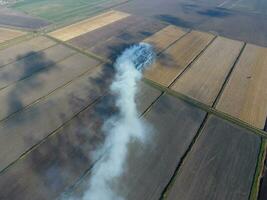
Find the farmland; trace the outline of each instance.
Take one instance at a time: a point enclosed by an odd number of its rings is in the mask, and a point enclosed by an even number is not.
[[[17,10],[10,9],[6,7],[1,7],[0,5],[0,25],[6,27],[14,27],[20,29],[33,30],[40,29],[40,28],[48,26],[50,23],[37,17],[31,16],[25,13],[21,12]]]
[[[103,128],[108,119],[118,113],[117,94],[110,90],[110,86],[116,77],[114,65],[116,58],[127,48],[142,41],[153,45],[156,58],[150,67],[144,70],[142,79],[136,85],[137,92],[135,100],[138,118],[148,125],[145,141],[130,139],[127,144],[127,152],[122,175],[114,177],[111,183],[112,189],[126,200],[193,200],[197,199],[204,200],[230,199],[235,200],[256,200],[258,196],[263,200],[267,193],[265,188],[267,177],[264,173],[264,164],[266,153],[267,81],[267,48],[258,44],[264,37],[251,40],[249,34],[240,34],[237,39],[234,31],[229,34],[218,34],[217,30],[225,26],[217,26],[222,18],[232,23],[233,15],[226,16],[222,13],[246,10],[239,3],[233,6],[232,2],[213,1],[218,6],[223,3],[224,10],[217,8],[208,8],[208,14],[216,16],[195,17],[204,14],[201,5],[210,0],[202,0],[198,3],[181,9],[173,0],[167,0],[168,5],[162,4],[162,0],[154,0],[155,8],[151,8],[151,2],[133,0],[128,2],[117,0],[77,0],[45,0],[41,1],[25,0],[10,5],[2,14],[9,17],[2,19],[3,25],[0,29],[0,186],[0,199],[17,200],[55,200],[67,195],[80,199],[87,190],[93,171],[109,151],[101,151],[99,155],[92,156],[95,151],[108,137]],[[200,26],[194,30],[193,24],[179,21],[178,16],[194,10],[199,14],[191,15],[190,20],[195,19]],[[205,24],[209,28],[214,24],[213,31],[206,31],[202,29]],[[13,17],[22,19],[17,27]],[[230,33],[225,28],[221,33]],[[166,12],[173,16],[165,16]],[[262,173],[264,178],[261,185]],[[119,7],[112,7],[121,3]],[[23,25],[26,30],[21,30]]]
[[[69,23],[83,19],[86,17],[94,15],[101,11],[109,8],[115,5],[125,2],[127,0],[88,0],[90,1],[82,0],[45,0],[41,1],[29,0],[18,2],[12,5],[11,8],[28,13],[28,14],[39,17],[48,21],[52,23],[58,24],[62,24]]]

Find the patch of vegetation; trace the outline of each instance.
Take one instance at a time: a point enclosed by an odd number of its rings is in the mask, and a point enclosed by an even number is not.
[[[260,181],[262,174],[264,166],[265,157],[266,155],[267,141],[266,139],[262,139],[262,142],[259,154],[257,166],[254,178],[254,180],[251,191],[250,196],[250,200],[257,200],[258,198],[260,186]]]
[[[127,0],[26,0],[22,1],[19,1],[11,5],[10,7],[24,12],[34,16],[36,16],[44,19],[55,24],[62,24],[67,22],[69,23],[80,20],[87,17],[95,14],[110,7],[126,1]]]

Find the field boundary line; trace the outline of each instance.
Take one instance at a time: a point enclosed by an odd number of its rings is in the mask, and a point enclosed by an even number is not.
[[[188,156],[190,153],[194,145],[197,141],[200,136],[203,132],[204,129],[207,125],[207,121],[210,116],[209,113],[206,112],[206,113],[201,123],[200,123],[195,135],[189,145],[185,152],[182,156],[180,160],[180,162],[178,162],[175,170],[167,185],[165,187],[161,194],[161,196],[159,200],[163,200],[167,197],[170,187],[171,189],[173,185],[180,172],[181,167],[182,167],[188,158]]]
[[[98,14],[100,15],[107,11],[110,11],[116,8],[117,7],[130,2],[134,0],[127,0],[125,1],[111,6],[95,12],[93,12],[87,16],[81,18],[73,21],[69,23],[57,23],[59,24],[53,23],[47,26],[45,32],[48,33],[55,31],[58,29],[60,29],[69,26],[73,24],[78,23],[84,20],[92,18],[98,15]]]
[[[181,93],[170,89],[171,86],[175,81],[171,84],[168,88],[157,83],[144,77],[143,76],[143,81],[148,84],[163,92],[165,92],[169,94],[185,101],[193,105],[202,109],[211,114],[213,114],[232,123],[240,126],[246,129],[251,131],[256,134],[261,136],[267,139],[267,132],[264,131],[245,122],[228,114],[215,109],[215,108],[208,106],[205,104],[196,100]],[[45,34],[47,37],[55,41],[75,50],[89,57],[94,58],[98,60],[107,64],[114,64],[111,61],[95,54],[85,51],[67,43],[68,42],[61,41],[51,36]],[[218,36],[214,34],[214,37],[200,53],[196,57],[191,63],[190,62],[186,68],[186,69],[197,59],[209,46]],[[165,50],[161,51],[162,52],[157,55],[159,55],[167,49],[167,47]],[[243,48],[244,49],[246,45],[244,43]],[[187,35],[191,30],[187,33],[183,36]],[[240,50],[240,53],[239,58],[242,52]],[[178,78],[180,77],[179,75]]]
[[[69,41],[62,41],[47,34],[45,34],[43,35],[50,39],[58,43],[65,45],[65,46],[70,48],[83,54],[89,56],[87,57],[93,58],[105,63],[109,64],[113,64],[114,62],[111,61],[111,60],[98,55],[89,50],[84,49],[80,48],[77,47],[69,43],[67,42]],[[173,42],[165,48],[158,52],[157,55],[158,56],[159,56],[165,51],[177,42],[184,37],[193,30],[189,29],[187,30],[186,30],[184,35],[183,35],[179,38]],[[140,41],[143,42],[143,41],[144,40]],[[155,34],[151,35],[152,36]],[[130,1],[132,0],[128,0]],[[147,38],[149,38],[148,36]]]
[[[261,138],[261,144],[258,155],[257,164],[254,175],[253,180],[250,191],[249,200],[257,200],[259,196],[259,194],[261,187],[261,183],[262,173],[264,168],[266,153],[267,144],[267,140],[263,138]]]
[[[70,44],[66,41],[62,41],[53,37],[49,35],[45,34],[44,36],[45,36],[50,39],[69,48],[73,50],[75,50],[75,51],[87,56],[87,57],[95,59],[101,62],[108,63],[106,64],[111,64],[113,63],[109,60],[95,54],[89,51],[87,51],[83,49],[77,48],[77,47]]]
[[[56,62],[55,62],[51,65],[45,66],[42,68],[38,70],[32,74],[31,74],[20,79],[11,83],[8,85],[2,88],[0,88],[0,94],[1,92],[1,91],[7,88],[13,86],[11,85],[15,85],[20,82],[24,80],[30,79],[32,77],[36,75],[37,75],[43,71],[45,71],[46,70],[57,66],[57,64],[59,64],[69,58],[79,53],[76,52],[74,52],[69,55],[61,59]],[[27,55],[26,57],[28,57]],[[0,69],[1,71],[1,67]]]
[[[63,195],[63,196],[67,194],[71,194],[74,189],[79,186],[79,184],[83,181],[86,176],[90,174],[91,170],[94,166],[101,158],[102,157],[107,153],[105,151],[101,156],[100,154],[100,158],[93,163],[92,164],[89,168],[85,170],[79,178],[71,185],[67,188]],[[151,103],[138,117],[142,119],[152,108],[158,100],[158,99],[164,95],[164,92],[161,92],[158,97],[155,98]],[[103,96],[101,98],[105,96],[103,94]],[[108,95],[108,92],[107,93]]]
[[[71,80],[70,80],[64,84],[56,88],[55,88],[45,95],[39,98],[38,98],[32,102],[28,105],[27,105],[20,109],[12,113],[6,117],[0,120],[0,123],[4,122],[8,120],[18,113],[28,109],[32,106],[36,104],[44,99],[48,98],[50,96],[60,89],[64,88],[66,87],[79,78],[99,67],[103,65],[103,63],[101,63],[89,69],[75,77]]]
[[[16,44],[21,43],[23,42],[31,39],[38,36],[36,36],[37,34],[30,32],[26,32],[26,34],[22,35],[6,41],[1,43],[0,46],[0,51],[1,51],[11,46],[18,45]]]
[[[250,131],[255,134],[264,137],[266,140],[267,138],[267,132],[263,131],[263,130],[253,126],[248,123],[243,121],[228,114],[220,111],[192,98],[185,95],[179,92],[172,90],[153,81],[145,78],[143,78],[143,81],[148,84],[160,90],[161,91],[165,92],[168,94],[184,101],[207,112],[227,121],[231,123],[239,126],[245,129]]]
[[[191,62],[190,61],[188,65],[187,63],[187,66],[182,70],[180,74],[177,75],[173,81],[169,84],[168,88],[171,88],[180,77],[191,67],[206,50],[214,41],[218,36],[213,34],[212,35],[214,36],[211,41],[209,41],[207,45],[197,54],[195,58],[193,58]]]
[[[227,86],[232,75],[234,70],[242,55],[247,44],[248,43],[244,43],[237,57],[232,66],[225,79],[223,84],[220,89],[218,94],[214,101],[214,104],[213,102],[212,107],[214,107],[214,109],[217,105],[224,92],[224,91]]]
[[[168,45],[168,46],[157,53],[157,56],[160,56],[162,54],[168,49],[176,43],[187,35],[192,31],[191,29],[187,30],[183,30],[181,27],[177,27],[179,28],[185,32],[184,34],[173,42]],[[164,29],[164,28],[162,29],[150,36],[150,37],[158,33],[159,32]],[[148,36],[147,38],[145,38],[142,42],[146,39],[149,38]],[[167,27],[170,26],[168,23]]]
[[[56,135],[61,130],[66,126],[81,113],[98,102],[104,95],[102,95],[89,104],[87,105],[75,114],[69,119],[67,120],[63,123],[56,129],[49,134],[41,140],[33,145],[33,146],[24,152],[15,160],[8,165],[2,170],[0,172],[0,176],[8,170],[13,166],[19,161],[23,159],[28,155],[34,150],[36,149],[42,144],[46,142],[46,140]]]

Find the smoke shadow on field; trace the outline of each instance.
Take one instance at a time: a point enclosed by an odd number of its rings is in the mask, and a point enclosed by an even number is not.
[[[185,102],[165,94],[159,98],[150,111],[146,113],[145,118],[149,123],[153,125],[153,133],[150,138],[151,142],[149,142],[144,145],[136,141],[132,141],[129,145],[129,152],[125,168],[125,172],[118,182],[122,183],[119,185],[121,196],[124,196],[126,200],[143,199],[149,199],[153,192],[153,198],[160,199],[157,195],[162,193],[165,187],[162,183],[170,182],[173,172],[169,166],[174,166],[170,163],[177,163],[179,160],[179,155],[177,158],[177,153],[182,154],[176,147],[181,146],[183,142],[187,141],[187,139],[190,128],[185,128],[189,125],[194,124],[199,124],[204,117],[203,113],[198,112]],[[170,150],[176,148],[176,151]]]
[[[63,192],[73,187],[93,165],[96,160],[89,155],[94,150],[104,141],[105,137],[101,129],[103,122],[112,115],[116,114],[117,110],[114,106],[114,96],[106,93],[112,80],[114,75],[114,71],[113,67],[109,65],[105,65],[96,76],[88,77],[89,87],[82,88],[88,92],[88,97],[92,98],[91,101],[79,98],[74,92],[68,95],[68,105],[70,109],[83,106],[83,110],[77,116],[67,123],[70,118],[63,113],[58,113],[64,126],[48,138],[47,135],[51,133],[45,133],[41,127],[43,123],[49,126],[49,123],[37,121],[34,126],[38,127],[40,122],[40,128],[34,132],[30,132],[23,136],[30,148],[37,143],[46,138],[42,143],[31,151],[12,168],[4,173],[5,179],[5,183],[0,181],[0,186],[4,189],[5,193],[0,193],[0,198],[4,196],[10,199],[17,199],[18,193],[21,200],[27,200],[30,193],[32,199],[55,199]],[[39,114],[37,111],[33,118],[38,118]],[[53,105],[52,100],[45,103]],[[19,123],[24,123],[24,119]],[[10,187],[11,183],[15,187]],[[47,120],[53,121],[53,118]],[[16,122],[11,120],[12,124]],[[35,180],[33,182],[28,180]],[[50,113],[52,110],[47,111]],[[31,119],[25,119],[28,121]],[[16,173],[13,173],[15,169]]]
[[[76,199],[80,199],[84,193],[88,188],[88,179],[82,190],[80,187],[80,182],[84,181],[84,177],[87,176],[90,171],[99,158],[91,157],[91,153],[95,151],[105,140],[105,136],[102,130],[103,125],[106,120],[113,116],[117,114],[117,109],[115,106],[115,99],[116,97],[108,92],[110,84],[114,78],[114,69],[112,65],[105,64],[101,72],[98,76],[88,78],[88,82],[90,82],[94,86],[88,90],[88,94],[92,94],[98,96],[98,100],[91,106],[90,106],[76,117],[71,123],[74,128],[70,131],[67,130],[68,128],[64,131],[64,136],[67,133],[72,135],[72,137],[76,137],[79,139],[74,139],[71,143],[74,141],[78,141],[77,146],[81,149],[80,154],[81,152],[86,159],[83,161],[82,167],[77,167],[70,157],[71,165],[75,165],[72,169],[76,172],[75,177],[69,178],[73,181],[69,185],[63,188],[62,189],[58,198],[62,200]],[[70,104],[74,104],[80,101],[76,96],[72,96]],[[79,193],[74,192],[77,185],[79,185]],[[80,155],[74,155],[79,159]],[[73,150],[75,152],[77,147],[74,147]],[[70,172],[66,172],[67,175],[71,174]],[[105,96],[100,97],[102,93]],[[65,166],[60,170],[64,170]],[[81,134],[83,137],[79,138]]]
[[[38,118],[40,114],[39,109],[35,107],[35,109],[30,114],[24,115],[25,112],[20,112],[39,97],[38,93],[42,90],[42,86],[46,84],[41,77],[49,73],[52,67],[47,68],[40,73],[36,73],[42,69],[43,69],[43,65],[48,66],[52,66],[56,64],[42,53],[32,51],[25,54],[17,56],[12,65],[6,65],[0,73],[2,83],[8,83],[7,87],[1,91],[1,120],[7,119],[2,124],[1,130],[5,131],[1,136],[0,140],[2,140],[1,147],[4,151],[2,151],[1,157],[4,156],[2,165],[1,166],[1,170],[2,170],[9,165],[22,154],[24,153],[24,146],[29,144],[29,150],[36,142],[36,136],[32,134],[31,125],[32,120]],[[6,188],[0,194],[0,199],[17,199],[20,197],[15,197],[21,188],[18,180],[16,184],[16,177],[5,175],[6,179],[4,177],[5,183],[0,182],[2,188]],[[17,192],[11,191],[12,189],[9,185],[18,185]],[[14,81],[17,81],[24,78],[25,80],[13,84]],[[7,153],[8,149],[13,152],[11,154]],[[29,128],[30,130],[26,132],[24,128]],[[8,70],[11,66],[12,71]],[[10,194],[10,198],[6,197]],[[10,85],[11,80],[13,85]],[[42,128],[40,125],[40,131]],[[4,135],[8,133],[10,135]],[[9,180],[11,184],[8,184]]]
[[[125,169],[122,175],[111,182],[114,190],[118,192],[119,196],[123,197],[128,200],[140,199],[153,192],[155,188],[163,190],[165,188],[158,187],[164,182],[166,182],[166,177],[161,175],[164,174],[170,179],[172,174],[166,169],[167,165],[171,163],[177,163],[177,160],[173,159],[173,154],[177,155],[175,151],[166,151],[170,153],[160,154],[167,149],[172,149],[176,144],[172,142],[175,137],[177,142],[183,137],[178,135],[183,135],[181,131],[177,130],[177,126],[181,126],[181,130],[186,130],[183,126],[184,121],[192,120],[192,123],[200,123],[200,118],[203,118],[203,114],[192,109],[192,113],[189,105],[185,106],[186,102],[164,95],[158,100],[150,111],[143,116],[147,120],[149,124],[153,124],[153,133],[149,139],[145,144],[135,140],[131,140],[128,146],[129,150],[124,168]],[[76,200],[81,199],[83,192],[88,189],[88,183],[92,175],[90,169],[89,169],[75,186],[68,191],[68,195],[72,196]],[[164,162],[169,161],[165,165],[159,162],[159,160],[164,160]],[[182,115],[190,113],[190,117]],[[185,133],[184,135],[185,139],[187,137]],[[176,100],[179,102],[176,105]],[[139,185],[141,181],[143,184]]]
[[[158,57],[156,61],[156,63],[163,67],[168,68],[172,68],[177,67],[177,63],[174,59],[172,55],[166,52],[162,52],[164,53],[161,53]]]
[[[185,3],[181,5],[183,6],[182,7],[186,9],[191,10],[199,8],[199,6],[195,4],[191,4]]]
[[[111,94],[108,93],[97,103],[86,111],[85,111],[77,117],[80,120],[79,125],[72,125],[75,127],[79,127],[77,130],[73,128],[70,132],[66,129],[62,131],[64,135],[69,133],[73,135],[82,134],[90,135],[91,138],[82,137],[80,141],[73,149],[74,152],[77,147],[83,149],[79,152],[83,153],[83,156],[80,156],[86,158],[83,165],[80,170],[77,166],[73,167],[80,176],[72,177],[68,177],[67,180],[71,179],[74,181],[72,183],[65,187],[63,195],[58,198],[61,199],[67,200],[71,197],[70,199],[80,199],[85,191],[88,189],[88,183],[90,179],[91,175],[91,170],[97,160],[92,160],[89,153],[96,149],[105,139],[101,128],[106,120],[117,113],[116,107],[114,105],[115,97]],[[100,88],[107,87],[110,83],[109,81],[105,82],[102,81],[108,79],[105,77],[110,77],[110,81],[114,78],[111,74],[115,75],[114,74],[112,66],[111,68],[105,68],[102,75],[89,80]],[[56,146],[71,146],[71,144],[66,145],[64,144],[56,144]],[[73,141],[77,141],[79,139],[73,139],[76,136],[72,136]],[[71,172],[67,172],[63,174],[71,175]],[[116,185],[118,185],[114,184],[114,190],[117,191]],[[117,178],[113,180],[115,184],[118,180]],[[61,167],[61,173],[65,170],[63,166],[63,170]],[[58,152],[66,152],[66,150],[62,150]],[[46,170],[47,171],[59,171],[57,170]],[[75,163],[68,163],[72,165],[75,165]],[[90,90],[94,92],[99,90]],[[168,104],[164,107],[168,108]],[[75,155],[76,157],[80,157],[79,155]],[[69,165],[65,163],[64,166]],[[51,175],[52,178],[56,176]],[[91,148],[87,147],[91,145]],[[80,163],[77,160],[76,163]],[[63,180],[61,184],[64,184]],[[53,180],[51,177],[51,181]],[[56,184],[52,184],[53,186]]]
[[[160,15],[154,16],[158,19],[171,24],[174,25],[186,28],[192,28],[193,26],[193,24],[191,22],[187,21],[184,20],[176,16],[165,14]]]
[[[100,46],[99,46],[93,50],[94,53],[102,56],[112,61],[113,62],[115,62],[118,55],[120,55],[123,51],[125,49],[139,42],[139,40],[133,41],[128,40],[128,41],[123,40],[116,37],[114,37],[106,43]]]
[[[135,44],[137,42],[133,42],[129,40],[127,41],[120,39],[116,37],[117,38],[111,38],[113,39],[109,41],[105,44],[95,51],[95,53],[102,55],[106,58],[112,61],[113,63],[116,60],[117,56],[121,54],[123,50]],[[129,35],[128,37],[130,37]],[[131,37],[133,37],[132,35]]]
[[[31,156],[31,165],[35,172],[40,175],[40,180],[44,181],[47,192],[50,191],[53,199],[58,197],[65,191],[64,195],[66,195],[83,176],[87,171],[91,169],[98,158],[92,158],[90,153],[97,149],[99,145],[101,145],[105,139],[105,137],[102,131],[102,124],[111,116],[118,112],[114,106],[115,97],[111,94],[107,93],[110,84],[114,76],[114,68],[110,65],[104,65],[100,73],[96,76],[88,77],[88,80],[90,87],[83,89],[88,92],[87,96],[90,97],[91,101],[81,99],[73,93],[68,96],[69,101],[68,102],[70,108],[83,107],[84,109],[74,118],[58,132],[55,136],[51,137],[44,143],[43,148],[36,149],[34,156]],[[48,162],[50,164],[39,166],[38,161],[40,159],[44,162]],[[66,117],[64,117],[64,113],[61,113],[62,121],[66,121]],[[44,150],[47,153],[43,154]],[[52,153],[54,155],[49,157]],[[44,158],[41,157],[45,154]]]
[[[43,69],[48,66],[51,66],[55,64],[55,63],[47,58],[46,57],[44,52],[38,52],[33,51],[26,53],[27,54],[17,56],[16,61],[15,59],[14,65],[16,72],[8,70],[3,70],[3,71],[0,75],[0,80],[11,81],[9,82],[20,80],[26,78]],[[6,66],[7,69],[10,66]],[[12,64],[11,67],[13,66]]]
[[[54,66],[57,64],[46,57],[44,53],[36,52],[33,51],[26,54],[17,56],[16,61],[14,67],[15,71],[7,71],[0,74],[0,79],[6,82],[6,86],[11,86],[6,88],[5,87],[3,94],[5,95],[7,94],[5,102],[8,106],[3,117],[7,117],[12,114],[21,110],[25,107],[32,103],[28,99],[32,96],[37,95],[40,91],[45,83],[41,77],[51,72],[49,70],[60,70]],[[15,121],[9,120],[11,123],[10,125],[12,126],[12,123],[21,123],[23,119],[19,119],[19,121]],[[21,81],[14,84],[12,83],[15,81]],[[34,97],[31,101],[35,101]]]
[[[170,14],[168,13],[156,15],[154,16],[159,20],[161,20],[170,24],[186,28],[198,29],[202,24],[205,24],[211,22],[216,18],[225,18],[233,15],[233,13],[229,10],[224,8],[212,7],[205,7],[197,5],[193,5],[188,3],[181,3],[180,6],[181,11],[176,13],[172,13]]]
[[[182,3],[181,6],[183,10],[186,14],[190,14],[190,13],[194,15],[195,14],[201,15],[209,17],[215,17],[219,18],[226,17],[232,15],[232,12],[228,9],[220,7],[211,7],[207,8],[197,5],[190,4],[186,3]]]
[[[127,48],[142,41],[146,38],[161,30],[163,28],[167,26],[168,25],[157,20],[147,19],[145,18],[144,20],[137,24],[136,24],[128,29],[121,32],[115,35],[104,41],[99,43],[95,46],[90,49],[92,51],[96,54],[104,57],[111,60],[113,62],[115,61],[118,55],[119,55]]]
[[[211,9],[201,10],[197,12],[198,14],[207,16],[212,17],[221,18],[226,17],[231,15],[231,14],[227,9],[219,8],[215,8]]]
[[[114,62],[119,54],[126,48],[134,44],[134,42],[131,42],[129,39],[128,41],[121,39],[117,37],[112,37],[106,41],[95,46],[88,50],[91,51],[95,54],[98,55],[99,55]],[[128,35],[123,37],[132,37],[133,39],[133,36],[129,34],[126,34]]]
[[[88,187],[89,180],[91,176],[90,172],[95,164],[102,156],[100,154],[98,158],[91,157],[91,153],[98,149],[98,147],[102,145],[105,140],[105,136],[102,130],[103,125],[106,120],[113,116],[117,114],[117,110],[114,104],[115,98],[112,94],[107,94],[100,99],[102,100],[98,102],[91,108],[87,110],[77,119],[73,123],[78,120],[79,120],[75,126],[80,127],[76,130],[72,130],[70,134],[73,134],[71,143],[76,140],[78,148],[80,149],[80,153],[74,156],[79,159],[81,153],[86,159],[82,161],[82,166],[78,166],[73,162],[71,158],[69,165],[73,166],[71,172],[66,172],[64,176],[69,175],[75,171],[76,174],[68,178],[72,180],[68,186],[64,187],[58,195],[59,195],[58,199],[63,200],[75,199],[80,199],[86,191]],[[73,148],[71,147],[73,151],[76,151],[77,146]],[[66,171],[65,167],[62,167],[61,170]],[[78,138],[73,140],[74,136]],[[61,185],[65,184],[63,181]],[[79,136],[82,135],[83,137]]]
[[[65,122],[71,119],[64,113],[58,113],[61,119],[61,124],[66,123],[49,137],[46,137],[53,131],[47,132],[43,131],[42,126],[49,126],[49,123],[53,123],[53,117],[44,122],[36,120],[34,126],[36,127],[40,126],[40,129],[29,132],[21,136],[27,144],[29,149],[34,145],[45,139],[40,145],[33,149],[22,159],[15,165],[3,174],[5,183],[0,181],[0,185],[3,189],[4,193],[0,193],[0,200],[3,195],[9,199],[18,199],[17,195],[20,195],[19,199],[24,200],[28,199],[29,193],[32,199],[56,199],[63,191],[73,191],[73,189],[88,173],[97,160],[91,157],[90,153],[103,143],[105,137],[101,129],[104,121],[117,113],[114,103],[115,98],[112,94],[108,94],[100,98],[100,96],[106,93],[114,77],[114,70],[112,65],[105,65],[101,71],[97,76],[88,77],[88,81],[91,86],[83,89],[88,92],[87,96],[94,99],[94,104],[91,105],[87,100],[82,99],[73,93],[68,95],[68,106],[72,109],[83,106],[84,110],[68,122]],[[8,120],[11,127],[14,123],[27,124],[34,118],[37,119],[40,114],[44,115],[44,113],[40,113],[38,105],[34,109],[34,114],[24,120],[24,114],[17,118],[13,117]],[[33,89],[39,90],[44,83],[38,79],[38,76],[34,76],[27,86],[23,94],[29,96],[28,90]],[[14,88],[14,94],[18,95],[18,103],[23,106],[23,102],[18,89]],[[46,103],[53,106],[52,100]],[[11,183],[15,187],[10,187]],[[49,59],[43,58],[45,60],[49,61]]]
[[[85,172],[74,185],[75,186],[71,187],[64,192],[63,197],[59,198],[60,199],[70,199],[67,197],[71,197],[74,199],[81,199],[83,193],[88,190],[88,184],[91,177],[91,171],[92,167],[91,167],[85,171]],[[115,116],[113,115],[116,114],[116,108],[114,107],[114,103],[115,97],[111,94],[112,95],[108,94],[110,95],[105,96],[100,103],[98,109],[97,108],[97,113],[101,113],[100,116],[107,116],[101,119],[103,119],[103,122],[111,116]],[[112,183],[114,182],[114,185],[112,184],[112,187],[114,187],[114,190],[117,191],[116,185],[117,179],[118,178],[116,178],[112,180]],[[103,123],[101,123],[100,123],[99,127],[102,127]],[[103,141],[105,140],[101,140],[99,141]]]
[[[106,64],[104,65],[99,66],[96,68],[101,68],[101,71],[96,75],[98,76],[92,76],[88,75],[87,82],[89,83],[85,88],[84,86],[82,90],[86,93],[87,97],[90,100],[85,101],[84,99],[80,99],[75,93],[69,95],[68,100],[69,98],[68,104],[75,108],[77,106],[81,107],[86,105],[92,101],[95,101],[108,91],[109,87],[114,76],[114,69],[112,65]]]
[[[116,59],[118,55],[120,55],[125,49],[137,44],[146,38],[146,37],[143,32],[143,34],[141,39],[140,37],[131,41],[130,40],[126,41],[127,40],[118,39],[117,37],[112,40],[111,40],[103,46],[102,46],[97,49],[95,49],[94,53],[103,55],[107,58],[113,62],[115,62]],[[177,65],[176,61],[174,60],[173,56],[165,52],[161,52],[159,53],[157,57],[157,63],[158,63],[165,67],[173,67]],[[155,49],[155,53],[156,52],[159,50]],[[154,33],[150,33],[151,36]],[[152,42],[151,45],[153,45]],[[167,49],[163,50],[165,51]],[[137,37],[132,37],[135,38]]]

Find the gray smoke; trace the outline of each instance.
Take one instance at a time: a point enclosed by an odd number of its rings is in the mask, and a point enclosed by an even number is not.
[[[116,73],[115,78],[110,87],[111,92],[115,95],[116,99],[115,102],[119,112],[119,114],[108,119],[103,126],[103,131],[105,134],[105,143],[92,155],[98,157],[102,155],[101,159],[98,161],[92,170],[92,175],[89,184],[89,188],[85,193],[82,200],[122,200],[123,198],[118,196],[112,189],[111,181],[123,174],[125,163],[128,150],[127,146],[130,140],[133,139],[143,141],[147,131],[145,124],[138,116],[135,99],[137,91],[137,84],[142,77],[142,71],[152,63],[155,57],[151,46],[145,43],[141,43],[125,50],[117,60],[114,66]]]

